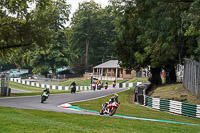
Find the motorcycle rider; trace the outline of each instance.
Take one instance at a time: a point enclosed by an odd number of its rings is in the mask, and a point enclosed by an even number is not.
[[[105,84],[108,85],[108,82],[106,80]]]
[[[96,86],[95,82],[92,82],[92,87],[95,92]]]
[[[113,87],[117,86],[116,85],[116,81],[114,79],[113,83]]]
[[[70,86],[71,86],[75,87],[76,85],[75,81],[73,81]]]
[[[50,93],[49,88],[47,88],[44,90],[43,91],[41,95],[41,97],[43,93],[46,92],[47,96],[48,94],[47,98],[47,100]]]
[[[111,103],[116,102],[118,103],[118,94],[116,92],[115,95],[111,97],[110,101],[109,99],[109,104],[113,104]]]
[[[108,87],[108,82],[106,80],[104,87],[105,85],[105,89],[109,88]]]
[[[73,89],[76,90],[76,85],[75,81],[73,81],[70,86],[73,86]]]
[[[110,98],[108,103],[107,101],[105,104],[105,108],[107,111],[107,105],[112,104],[114,102],[120,103],[118,101],[118,94],[116,92],[115,95]]]
[[[42,95],[45,91],[47,94],[50,94],[49,88],[45,88],[47,89],[43,90]]]

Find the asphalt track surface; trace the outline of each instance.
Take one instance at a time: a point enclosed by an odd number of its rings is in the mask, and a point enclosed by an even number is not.
[[[11,93],[21,93],[25,92],[29,92],[31,91],[27,91],[15,89],[11,88]]]
[[[103,88],[104,89],[93,91],[92,90],[88,91],[77,92],[74,94],[69,93],[61,94],[50,94],[49,98],[43,103],[41,103],[40,98],[41,100],[41,96],[33,96],[19,97],[1,98],[0,99],[0,106],[7,107],[12,107],[26,109],[30,109],[48,111],[63,112],[70,113],[89,114],[91,113],[83,112],[75,112],[71,110],[67,110],[62,108],[59,108],[58,106],[65,103],[71,103],[81,101],[85,101],[91,99],[93,99],[109,95],[123,91],[127,90],[129,88],[118,89],[120,88],[110,88],[106,90]],[[101,109],[101,104],[100,107]]]

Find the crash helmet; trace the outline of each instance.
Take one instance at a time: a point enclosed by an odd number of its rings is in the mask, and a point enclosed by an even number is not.
[[[111,99],[111,100],[115,98],[113,95],[110,99]]]

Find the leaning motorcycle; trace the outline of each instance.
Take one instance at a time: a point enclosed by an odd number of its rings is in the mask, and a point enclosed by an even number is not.
[[[107,114],[109,114],[109,116],[113,116],[118,108],[119,108],[119,104],[121,103],[113,102],[112,104],[108,104],[106,108],[104,105],[105,104],[102,104],[102,108],[100,110],[100,115]]]
[[[47,99],[49,95],[47,92],[43,92],[41,96],[41,103],[42,103],[47,100]]]

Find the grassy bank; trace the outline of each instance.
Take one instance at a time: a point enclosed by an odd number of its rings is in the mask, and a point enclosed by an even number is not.
[[[132,78],[134,79],[130,79],[130,80],[125,83],[127,83],[140,82],[144,82],[148,81],[148,78]]]
[[[200,100],[198,99],[197,98],[194,94],[192,94],[189,90],[185,89],[181,83],[178,83],[174,84],[166,84],[162,86],[156,88],[150,96],[153,97],[163,99],[174,100],[178,101],[183,102],[194,104],[200,104]]]
[[[132,103],[131,100],[130,94],[133,92],[133,88],[129,90],[124,92],[118,93],[119,95],[120,106],[117,111],[116,114],[121,115],[131,116],[138,117],[146,118],[157,119],[165,120],[182,122],[191,123],[195,123],[200,124],[200,119],[176,115],[161,111],[154,110],[138,105]],[[94,100],[92,100],[84,102],[75,103],[72,105],[78,106],[82,108],[97,111],[99,111],[101,107],[101,104],[107,102],[111,96],[108,96],[106,97]]]
[[[99,133],[116,132],[120,133],[122,132],[153,133],[161,133],[159,132],[168,133],[196,133],[200,132],[200,126],[193,126],[178,124],[174,124],[155,122],[132,120],[120,118],[107,117],[86,115],[72,114],[65,113],[51,112],[36,110],[29,110],[12,108],[4,107],[0,107],[0,128],[1,126],[0,133],[9,133],[16,132],[14,133],[29,132],[42,132],[47,133],[64,132],[62,133],[71,132],[84,132],[92,132]],[[182,122],[189,123],[200,124],[200,120],[199,119],[181,116],[175,115],[160,111],[150,109],[131,103],[131,94],[133,91],[133,87],[130,90],[119,93],[119,100],[121,103],[119,108],[115,114],[130,116],[146,118],[165,120]],[[92,110],[99,111],[102,103],[108,101],[111,95],[106,97],[94,100],[87,101],[78,103],[73,103],[73,105],[78,106],[82,108]],[[34,91],[31,93],[37,93],[41,89],[35,88],[37,89],[31,88]]]
[[[37,87],[33,86],[29,86],[27,85],[21,84],[14,82],[10,81],[12,82],[9,82],[9,87],[12,88],[22,90],[27,91],[29,92],[17,93],[12,93],[12,90],[11,92],[11,96],[30,96],[37,95],[41,95],[41,94],[44,89],[44,88]],[[69,93],[70,91],[57,90],[51,89],[50,90],[50,94],[54,94],[65,93]]]
[[[178,124],[171,124],[165,123],[144,121],[124,119],[122,118],[104,117],[100,116],[84,115],[63,113],[42,111],[36,110],[30,110],[11,108],[4,107],[0,107],[0,126],[1,128],[0,133],[9,133],[16,132],[14,133],[29,132],[36,132],[51,133],[60,132],[58,133],[74,132],[78,133],[79,132],[83,133],[87,132],[96,133],[100,133],[105,132],[103,133],[115,132],[120,133],[124,132],[151,133],[161,133],[159,132],[168,133],[198,133],[200,130],[200,126],[193,126]],[[121,103],[119,108],[116,113],[125,115],[141,117],[150,118],[169,120],[192,123],[200,124],[200,120],[192,118],[174,115],[163,112],[153,110],[137,105],[132,104],[130,101],[130,94],[133,89],[125,92],[119,93],[119,99]],[[110,96],[104,98],[78,103],[74,103],[74,104],[86,109],[97,110],[97,111],[101,108],[101,103],[107,101]]]

